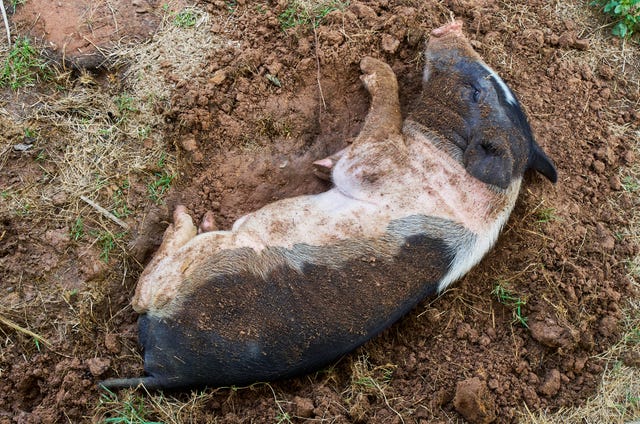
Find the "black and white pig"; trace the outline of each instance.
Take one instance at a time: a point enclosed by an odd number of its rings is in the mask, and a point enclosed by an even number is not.
[[[516,98],[500,77],[482,61],[464,36],[458,21],[433,30],[426,50],[423,91],[417,105],[402,122],[396,77],[388,65],[369,56],[361,61],[362,80],[371,96],[371,106],[360,134],[352,144],[338,154],[316,163],[330,169],[334,188],[321,194],[297,197],[275,202],[237,220],[230,231],[199,232],[184,207],[178,206],[158,252],[142,273],[132,303],[139,316],[139,340],[144,349],[145,377],[106,380],[100,384],[111,389],[144,384],[148,389],[239,385],[286,378],[317,370],[366,342],[399,319],[425,297],[441,291],[470,270],[494,244],[515,203],[524,172],[531,167],[555,183],[557,170],[535,141],[526,118]]]

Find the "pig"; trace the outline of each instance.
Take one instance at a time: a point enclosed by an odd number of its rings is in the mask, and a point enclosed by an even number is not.
[[[179,389],[241,385],[289,378],[318,370],[358,347],[401,318],[427,296],[437,294],[470,270],[492,248],[516,201],[525,170],[533,169],[555,183],[558,176],[554,165],[534,139],[530,125],[515,95],[498,75],[479,57],[463,34],[461,22],[454,21],[432,31],[426,50],[422,93],[404,120],[401,115],[396,76],[386,63],[368,56],[361,60],[362,80],[372,100],[361,131],[352,144],[315,165],[330,175],[334,186],[324,193],[279,200],[237,220],[229,231],[211,231],[213,218],[209,213],[198,230],[183,205],[177,207],[157,253],[141,274],[131,305],[139,314],[139,339],[144,351],[144,377],[109,379],[100,384],[111,389],[143,385],[148,389]]]

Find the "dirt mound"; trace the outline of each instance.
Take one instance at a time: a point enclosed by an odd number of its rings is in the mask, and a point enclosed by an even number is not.
[[[201,4],[211,15],[210,33],[229,42],[220,44],[195,75],[184,76],[163,63],[163,82],[175,88],[166,108],[157,108],[164,119],[166,149],[178,158],[178,171],[164,206],[149,201],[145,182],[130,177],[127,202],[139,208],[124,220],[134,229],[126,260],[105,264],[96,245],[73,241],[63,218],[37,218],[13,209],[0,210],[0,314],[21,329],[1,323],[0,384],[0,423],[77,421],[124,415],[127,404],[148,418],[167,421],[280,422],[309,419],[325,422],[447,422],[462,417],[473,422],[517,422],[525,405],[530,411],[576,406],[595,393],[606,363],[600,355],[622,335],[625,301],[638,296],[624,263],[640,253],[629,224],[638,205],[637,181],[624,170],[635,162],[634,135],[639,131],[637,65],[617,63],[598,48],[615,48],[581,25],[591,20],[582,5],[556,7],[546,2],[439,1],[370,1],[351,1],[349,7],[333,9],[315,26],[320,15],[291,12],[292,2],[267,3],[210,1]],[[136,346],[136,316],[128,305],[141,266],[157,245],[174,205],[181,202],[198,218],[211,209],[221,230],[243,214],[280,198],[326,190],[327,184],[313,176],[311,162],[341,149],[356,136],[368,109],[368,97],[360,81],[358,63],[365,54],[385,59],[397,73],[404,109],[413,102],[421,84],[423,42],[429,30],[450,20],[450,13],[461,18],[476,50],[511,86],[526,109],[538,141],[557,165],[560,179],[555,187],[536,175],[528,175],[517,206],[495,249],[474,270],[439,298],[426,300],[398,324],[328,369],[303,378],[242,389],[219,389],[167,398],[123,392],[120,397],[99,391],[94,384],[99,378],[140,375],[143,367]],[[22,184],[54,184],[43,179],[36,153],[9,151],[0,160],[0,186],[4,190]],[[3,132],[19,134],[11,124],[0,120]],[[66,199],[58,199],[58,212],[66,206]],[[571,13],[581,9],[582,22]]]

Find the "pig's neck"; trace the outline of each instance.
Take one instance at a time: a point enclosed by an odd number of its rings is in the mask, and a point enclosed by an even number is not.
[[[450,173],[464,172],[454,179],[445,179],[448,184],[437,184],[439,174],[436,172],[430,175],[430,181],[434,181],[435,197],[433,202],[439,206],[431,212],[435,215],[461,223],[474,234],[473,240],[452,240],[453,244],[462,243],[454,248],[457,253],[450,270],[439,284],[439,290],[442,290],[465,274],[479,262],[496,241],[501,230],[507,221],[516,201],[522,178],[515,178],[505,190],[485,184],[465,172],[462,163],[462,150],[454,143],[414,121],[407,119],[403,129],[409,143],[409,149],[421,152],[417,154],[409,154],[410,157],[423,157],[434,163],[439,163],[443,169],[451,169]],[[433,170],[441,168],[433,166]]]
[[[494,245],[502,229],[506,223],[515,205],[521,184],[521,178],[517,178],[511,182],[508,188],[504,191],[505,201],[501,210],[496,213],[493,220],[487,222],[487,225],[484,231],[477,233],[475,238],[471,246],[461,246],[455,250],[456,256],[448,273],[440,280],[437,291],[441,292],[448,286],[463,276],[477,264]]]

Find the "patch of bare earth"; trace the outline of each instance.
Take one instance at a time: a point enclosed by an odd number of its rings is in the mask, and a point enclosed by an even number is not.
[[[311,420],[321,422],[516,422],[544,411],[566,410],[590,403],[612,361],[606,353],[615,345],[638,351],[638,274],[627,268],[640,253],[633,209],[638,207],[638,175],[629,170],[636,162],[639,121],[640,78],[638,46],[607,38],[585,5],[562,2],[425,1],[351,1],[349,7],[329,13],[316,28],[306,23],[284,31],[278,18],[290,5],[286,2],[200,2],[209,15],[194,28],[183,28],[184,39],[203,36],[190,56],[202,56],[192,67],[171,59],[173,42],[146,46],[144,68],[133,50],[122,50],[110,77],[125,77],[121,85],[110,85],[109,75],[95,76],[94,94],[119,98],[123,91],[140,99],[133,109],[124,111],[114,102],[116,122],[111,139],[99,129],[110,129],[108,110],[91,112],[92,126],[80,128],[96,136],[82,141],[132,153],[124,160],[89,149],[93,169],[71,184],[65,159],[85,151],[70,151],[68,126],[53,126],[50,110],[40,121],[27,113],[39,109],[30,103],[19,116],[9,104],[28,94],[4,93],[0,125],[5,138],[0,147],[0,338],[0,423],[82,421],[124,416],[133,409],[146,419],[168,422],[278,422]],[[419,91],[424,43],[429,30],[450,20],[451,13],[462,20],[475,48],[515,91],[527,111],[537,139],[559,167],[559,183],[553,186],[538,176],[528,175],[518,204],[496,247],[472,272],[437,299],[428,299],[380,336],[321,372],[289,381],[185,394],[104,393],[95,386],[99,378],[141,375],[142,364],[136,342],[136,316],[128,304],[140,270],[157,245],[175,204],[184,203],[197,218],[212,209],[222,230],[243,214],[276,199],[324,190],[327,185],[313,176],[310,163],[344,147],[359,132],[369,101],[359,79],[358,61],[367,54],[385,59],[397,73],[405,111]],[[633,380],[625,386],[632,399],[607,417],[611,422],[629,420],[640,414]],[[150,198],[149,185],[165,173],[174,176],[171,192],[158,203]],[[515,306],[491,293],[498,283],[523,302],[520,313],[527,326],[514,320]],[[22,153],[12,147],[23,141],[25,126],[41,128],[35,148]],[[119,211],[129,232],[79,198],[88,196],[111,211]],[[111,258],[101,258],[100,230],[118,237]],[[626,353],[619,356],[620,369],[638,373],[638,358]],[[81,78],[70,77],[71,89],[51,95],[50,104],[79,89]],[[85,236],[75,240],[77,217],[85,219]],[[147,73],[158,85],[159,99],[143,90],[151,86]],[[78,114],[66,103],[59,116]],[[107,168],[96,165],[102,157],[111,158]],[[90,177],[93,172],[103,179],[95,186]],[[148,133],[139,117],[151,121]],[[37,159],[42,151],[55,160]],[[164,29],[176,31],[170,19]]]

